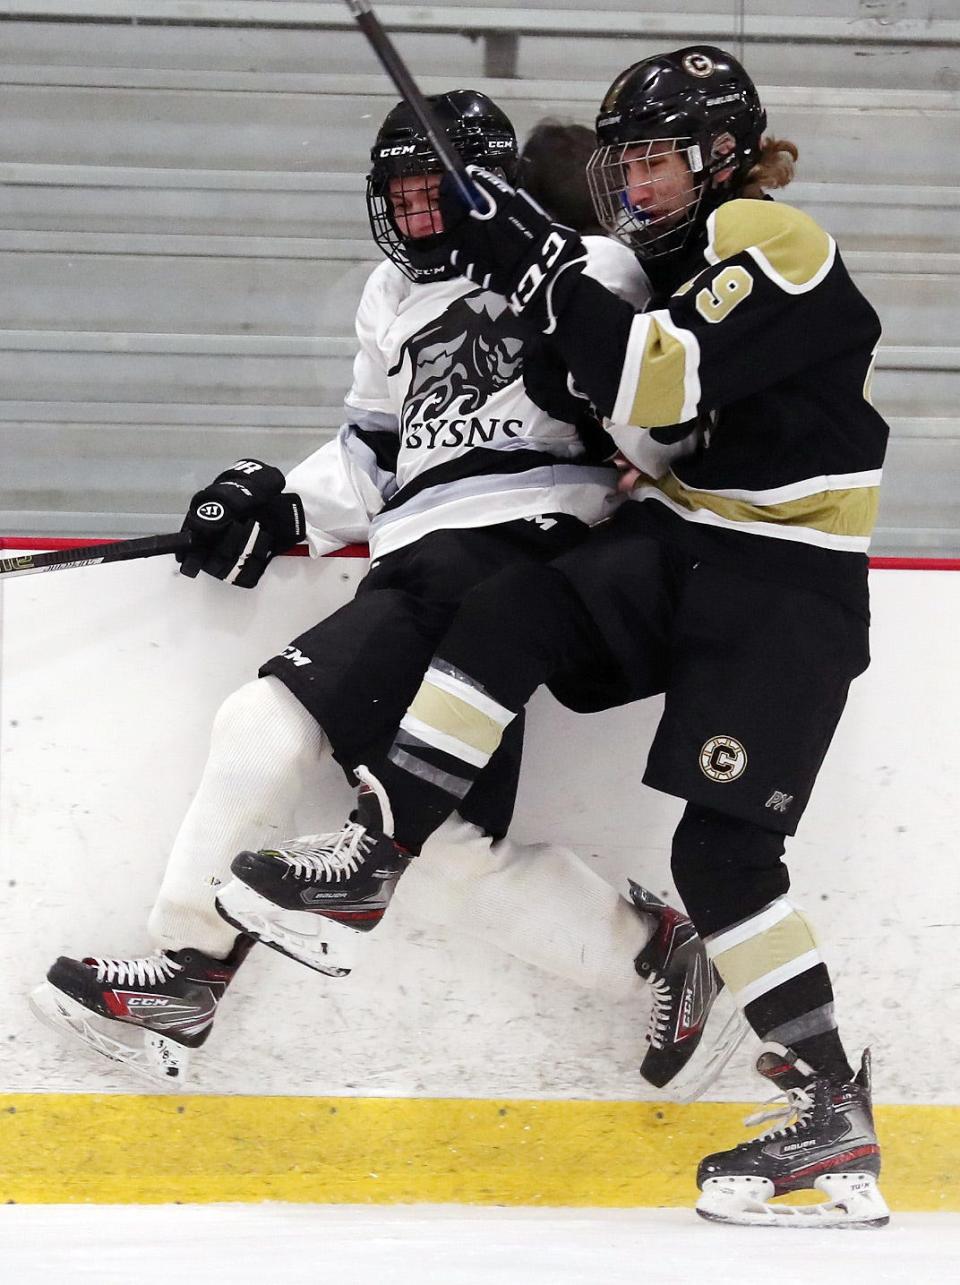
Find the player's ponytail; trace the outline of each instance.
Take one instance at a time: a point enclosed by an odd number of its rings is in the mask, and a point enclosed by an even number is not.
[[[738,195],[743,198],[760,199],[768,189],[787,187],[794,177],[795,164],[799,153],[797,146],[792,141],[767,137],[762,140],[759,158],[756,164],[749,170],[744,184]]]

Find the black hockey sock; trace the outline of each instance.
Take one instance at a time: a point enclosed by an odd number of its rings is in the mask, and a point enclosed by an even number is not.
[[[834,998],[831,980],[825,963],[821,961],[797,975],[773,987],[744,1007],[745,1016],[760,1038],[790,1047],[815,1070],[838,1082],[852,1080],[853,1073],[839,1037],[834,1010]]]
[[[837,1083],[847,1083],[853,1079],[854,1071],[846,1055],[837,1028],[833,1029],[821,1035],[795,1041],[791,1047],[809,1065]]]
[[[480,771],[467,768],[460,762],[455,763],[457,775],[447,772],[436,760],[441,757],[429,747],[409,744],[394,745],[387,760],[377,765],[375,774],[387,792],[394,818],[394,838],[408,851],[416,855],[430,836],[458,808]]]
[[[375,773],[387,790],[394,818],[394,838],[415,853],[452,811],[460,805],[499,746],[503,733],[518,712],[500,704],[480,683],[438,656],[433,660],[387,754],[387,761]]]
[[[505,569],[470,592],[437,652],[388,752],[386,765],[369,765],[387,789],[394,815],[394,838],[412,851],[418,851],[430,834],[459,806],[497,749],[504,731],[537,688],[559,670],[590,662],[596,649],[595,628],[583,604],[560,573],[548,566],[524,565]]]
[[[853,1075],[840,1041],[835,1018],[831,979],[808,922],[787,896],[789,880],[783,860],[784,835],[697,805],[689,804],[674,837],[672,869],[679,892],[713,962],[759,1037],[792,1048],[816,1070],[844,1083]]]

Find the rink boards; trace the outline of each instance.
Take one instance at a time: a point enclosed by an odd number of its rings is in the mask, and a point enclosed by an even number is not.
[[[704,1152],[743,1140],[744,1104],[703,1102],[685,1105],[668,1103],[388,1098],[38,1094],[1,1095],[0,1203],[181,1203],[282,1201],[339,1204],[359,1203],[611,1207],[690,1206],[696,1198],[694,1175]],[[888,1204],[896,1211],[960,1211],[957,1186],[960,1128],[958,1107],[886,1106],[877,1108],[877,1123],[884,1149],[881,1186]]]
[[[146,954],[145,920],[171,840],[203,761],[210,718],[222,699],[295,634],[348,599],[364,567],[363,561],[284,559],[253,594],[179,577],[165,560],[17,579],[0,586],[2,613],[0,772],[3,992],[0,1002],[0,1199],[26,1201],[290,1200],[603,1205],[688,1204],[696,1162],[704,1152],[742,1139],[741,1117],[758,1092],[745,1050],[711,1091],[712,1101],[688,1107],[658,1101],[637,1079],[646,1019],[645,995],[617,1004],[426,924],[401,897],[352,977],[339,982],[317,977],[268,952],[256,952],[240,975],[186,1093],[144,1097],[124,1074],[81,1057],[34,1024],[23,999],[57,954]],[[955,749],[960,713],[955,668],[960,576],[947,572],[874,571],[874,665],[857,684],[800,834],[788,850],[796,899],[811,914],[836,975],[842,1031],[850,1047],[873,1045],[888,1201],[901,1209],[959,1209],[960,1119],[953,1065],[960,1026]],[[669,838],[681,805],[638,784],[657,704],[577,719],[543,696],[533,705],[516,836],[567,842],[618,887],[628,874],[667,892]],[[350,798],[341,782],[329,776],[304,814],[304,830],[338,822]]]

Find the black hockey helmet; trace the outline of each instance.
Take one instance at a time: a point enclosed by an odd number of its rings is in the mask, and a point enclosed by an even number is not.
[[[402,101],[386,115],[371,152],[371,168],[367,180],[367,207],[373,238],[382,251],[411,279],[418,282],[442,279],[456,274],[446,263],[444,234],[438,229],[434,234],[415,238],[404,236],[398,228],[389,192],[390,179],[414,178],[443,171],[443,167],[420,122],[406,103]],[[499,172],[511,182],[516,180],[518,151],[515,130],[505,113],[485,94],[471,89],[459,89],[427,98],[452,144],[466,164],[474,164]]]
[[[598,219],[606,229],[627,243],[641,259],[651,259],[685,247],[696,237],[712,210],[736,194],[758,157],[767,119],[754,84],[739,62],[719,47],[696,45],[642,60],[620,74],[605,95],[596,121],[597,149],[588,165],[588,179]],[[624,163],[671,151],[682,152],[694,180],[694,190],[686,206],[665,216],[642,211],[631,197]]]

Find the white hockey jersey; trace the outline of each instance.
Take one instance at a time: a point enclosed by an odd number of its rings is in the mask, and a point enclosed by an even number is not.
[[[346,405],[349,418],[336,435],[288,474],[287,486],[303,499],[310,552],[318,557],[350,543],[368,541],[373,558],[401,548],[437,529],[476,528],[550,512],[570,513],[590,525],[608,515],[616,503],[613,470],[576,463],[585,450],[573,426],[551,417],[527,397],[522,378],[522,341],[502,298],[460,279],[425,284],[413,283],[386,260],[368,278],[357,310],[356,329],[359,346]],[[649,297],[649,283],[629,249],[608,238],[587,236],[588,272],[640,309]]]

